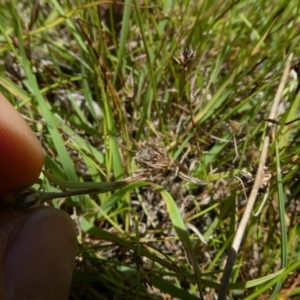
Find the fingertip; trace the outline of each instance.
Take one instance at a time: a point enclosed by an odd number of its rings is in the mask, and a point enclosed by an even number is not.
[[[41,144],[24,119],[5,97],[0,92],[0,197],[6,193],[23,187],[31,184],[35,182],[39,176],[44,162],[45,156]]]

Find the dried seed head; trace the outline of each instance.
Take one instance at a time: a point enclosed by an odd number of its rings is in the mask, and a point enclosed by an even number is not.
[[[199,103],[197,103],[199,99],[199,97],[200,89],[194,88],[192,88],[190,92],[190,100],[193,106],[195,106]]]
[[[238,190],[244,188],[248,188],[252,187],[255,179],[254,175],[251,173],[243,170],[239,173],[241,174],[240,179],[242,182],[242,184],[237,185],[234,189],[234,190]],[[267,167],[264,167],[264,173],[263,173],[259,189],[259,193],[265,193],[270,184],[270,181],[272,176],[268,171]],[[256,170],[254,170],[253,173],[256,173]]]
[[[240,123],[236,121],[233,120],[229,120],[229,124],[234,133],[238,132],[238,131],[240,127]]]
[[[272,175],[270,173],[267,173],[263,174],[263,175],[259,189],[259,193],[265,193],[269,187],[270,186],[270,182]]]
[[[136,154],[134,158],[141,166],[145,168],[158,169],[166,169],[171,165],[172,161],[168,156],[167,151],[161,146],[157,143],[153,142],[141,142],[139,143],[135,142],[136,147],[137,145],[137,150]]]
[[[178,65],[185,67],[194,59],[196,52],[191,46],[186,46],[182,49],[184,50],[179,50],[179,53],[178,58],[177,58],[173,56],[173,58]]]
[[[296,80],[297,78],[299,82],[300,78],[300,59],[298,62],[292,65],[291,70],[292,71],[296,74]]]
[[[143,167],[149,169],[155,170],[164,171],[168,169],[172,166],[176,168],[176,175],[184,180],[199,185],[203,185],[208,183],[197,178],[187,175],[187,169],[179,162],[170,158],[165,148],[164,148],[159,144],[155,142],[136,142],[132,137],[132,141],[137,148],[136,154],[134,157],[135,161],[139,163]]]

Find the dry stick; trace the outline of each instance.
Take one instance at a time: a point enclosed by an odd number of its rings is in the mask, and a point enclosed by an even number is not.
[[[237,231],[232,244],[222,278],[218,296],[218,300],[226,300],[227,296],[227,291],[233,267],[247,224],[252,212],[261,182],[262,176],[264,172],[264,168],[267,156],[268,148],[270,141],[270,135],[267,131],[263,144],[260,160],[255,179],[244,213]],[[277,110],[284,87],[288,78],[292,57],[293,55],[291,54],[288,59],[280,82],[275,96],[273,101],[269,119],[275,119]]]

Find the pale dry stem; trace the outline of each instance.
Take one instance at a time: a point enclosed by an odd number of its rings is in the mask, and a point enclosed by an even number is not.
[[[264,172],[265,164],[267,157],[268,149],[270,142],[271,133],[273,133],[272,136],[274,136],[275,129],[270,122],[268,124],[267,131],[263,143],[263,147],[261,153],[259,165],[257,171],[252,189],[242,218],[233,241],[228,257],[222,278],[218,296],[219,300],[227,300],[227,291],[234,263],[244,234],[245,230],[253,209],[257,195],[259,191],[263,177]],[[289,71],[291,67],[291,63],[293,55],[291,54],[288,59],[280,82],[275,96],[272,104],[271,111],[269,115],[269,119],[275,119],[278,107],[284,87],[288,79]]]

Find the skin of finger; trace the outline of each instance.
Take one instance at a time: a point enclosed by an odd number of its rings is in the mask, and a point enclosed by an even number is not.
[[[1,200],[1,196],[8,192],[18,189],[31,184],[35,182],[39,176],[44,162],[44,153],[40,143],[26,122],[16,109],[12,106],[8,100],[0,92],[0,202]]]
[[[30,209],[21,216],[14,217],[20,220],[15,222],[16,226],[8,241],[4,256],[3,271],[5,290],[5,295],[3,299],[24,299],[33,300],[38,299],[51,300],[49,299],[63,300],[68,299],[72,276],[76,251],[76,234],[75,227],[73,222],[67,213],[61,210],[50,208],[41,208],[37,209]],[[1,232],[5,229],[2,224]]]

